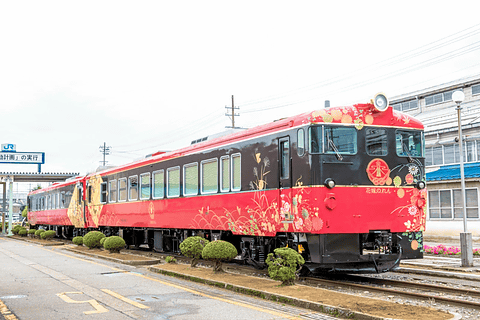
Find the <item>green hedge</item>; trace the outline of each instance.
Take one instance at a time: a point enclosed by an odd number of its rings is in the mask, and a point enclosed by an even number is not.
[[[105,237],[105,236],[102,232],[98,231],[89,231],[83,238],[83,244],[89,248],[91,249],[94,248],[99,248],[101,247],[100,240],[101,239]]]
[[[45,230],[43,229],[39,229],[35,231],[35,236],[39,238],[41,238],[41,233],[45,232]]]
[[[104,241],[103,246],[105,249],[110,251],[110,253],[119,253],[121,249],[124,249],[126,244],[123,238],[118,236],[113,236],[106,238]]]
[[[40,235],[42,239],[46,239],[46,240],[54,238],[56,234],[56,231],[54,230],[47,230],[49,231],[42,232]]]
[[[83,237],[81,236],[77,236],[73,238],[72,241],[75,245],[82,246],[83,244]]]
[[[214,262],[214,272],[223,272],[222,265],[222,261],[227,261],[235,258],[238,254],[237,250],[234,245],[226,241],[221,240],[217,240],[208,243],[204,248],[202,252],[202,257],[206,260],[210,260]]]
[[[183,255],[192,258],[191,267],[195,267],[202,255],[203,248],[210,242],[208,240],[198,236],[192,236],[185,239],[180,245],[180,249]]]

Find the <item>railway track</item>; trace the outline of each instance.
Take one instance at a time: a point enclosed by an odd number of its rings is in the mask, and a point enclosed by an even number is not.
[[[396,280],[383,279],[361,276],[350,275],[341,278],[343,280],[333,280],[320,278],[306,277],[302,278],[307,284],[314,285],[318,285],[334,287],[340,287],[364,291],[382,293],[388,295],[392,295],[401,296],[409,298],[428,301],[444,303],[458,307],[469,308],[480,310],[480,291],[470,289],[454,288],[445,286]],[[446,297],[441,295],[444,294],[452,295],[455,297]],[[466,300],[474,297],[476,301]]]

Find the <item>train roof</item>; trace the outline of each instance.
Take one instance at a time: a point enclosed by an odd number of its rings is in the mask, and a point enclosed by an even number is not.
[[[210,140],[199,142],[177,150],[168,152],[157,152],[146,158],[112,168],[107,168],[103,170],[88,174],[84,177],[78,177],[66,182],[58,183],[41,190],[46,191],[75,183],[86,177],[87,179],[93,176],[111,174],[124,171],[135,168],[149,165],[156,162],[184,156],[190,154],[211,149],[215,149],[225,145],[250,139],[264,135],[286,130],[290,128],[325,123],[353,126],[360,130],[365,126],[396,127],[423,130],[424,126],[420,121],[409,115],[396,111],[390,106],[383,112],[377,110],[372,103],[363,104],[356,104],[352,106],[340,107],[332,107],[304,113],[272,122],[242,131],[237,132]],[[31,194],[37,193],[32,191]]]
[[[198,143],[174,151],[153,153],[150,157],[130,163],[113,168],[89,174],[88,176],[102,175],[115,173],[138,167],[145,166],[156,162],[184,156],[190,154],[211,149],[215,149],[225,145],[288,129],[307,125],[325,123],[348,125],[355,126],[359,131],[365,126],[383,126],[416,129],[421,130],[424,128],[420,121],[409,115],[394,110],[389,106],[384,112],[378,111],[372,103],[341,107],[332,107],[309,112],[286,118],[252,128]]]

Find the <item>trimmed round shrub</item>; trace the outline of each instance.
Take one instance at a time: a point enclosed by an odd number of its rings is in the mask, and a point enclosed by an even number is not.
[[[80,246],[84,245],[83,244],[83,237],[81,236],[77,236],[73,238],[72,241],[75,245]]]
[[[45,230],[43,229],[39,229],[35,231],[35,236],[39,238],[41,238],[41,233],[45,232]]]
[[[105,236],[102,232],[98,231],[89,231],[83,238],[83,244],[89,248],[91,249],[94,248],[99,248],[101,247],[100,243],[100,239],[104,238]]]
[[[223,272],[222,266],[222,262],[230,260],[236,257],[238,253],[234,245],[226,241],[221,240],[217,240],[208,243],[203,249],[202,254],[203,259],[213,261],[214,263],[214,272]]]
[[[21,228],[18,232],[18,236],[19,235],[23,237],[26,237],[27,235],[27,231],[24,227],[22,230]]]
[[[104,243],[107,238],[108,237],[105,237],[100,239],[100,244],[102,248],[104,245]]]
[[[48,239],[46,240],[54,238],[56,235],[56,231],[54,230],[50,230],[46,231],[42,233],[41,234],[42,239]]]
[[[29,229],[28,231],[28,235],[32,237],[34,236],[37,230],[33,229]]]
[[[110,251],[110,253],[119,253],[121,249],[125,248],[126,243],[125,242],[123,238],[118,236],[112,236],[107,238],[106,238],[103,245],[105,249]]]
[[[12,229],[12,233],[14,234],[18,234],[21,228],[22,228],[21,225],[15,225]]]
[[[208,240],[199,236],[193,236],[185,239],[180,245],[180,249],[183,255],[187,257],[192,258],[191,263],[191,267],[195,267],[202,255],[203,248],[210,242]]]
[[[165,262],[168,263],[176,263],[177,261],[174,257],[170,256],[168,256],[165,258]]]
[[[303,257],[299,253],[294,250],[290,248],[278,248],[274,250],[275,256],[273,253],[269,253],[267,257],[266,262],[268,266],[268,271],[269,275],[273,280],[282,281],[282,285],[293,285],[297,275],[305,261]],[[297,271],[297,266],[299,267]]]

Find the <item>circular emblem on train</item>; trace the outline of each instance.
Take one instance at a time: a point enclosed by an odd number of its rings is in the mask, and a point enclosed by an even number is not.
[[[368,177],[373,184],[378,186],[383,185],[386,183],[390,175],[390,170],[388,164],[383,160],[378,158],[371,160],[368,165],[366,170]]]

